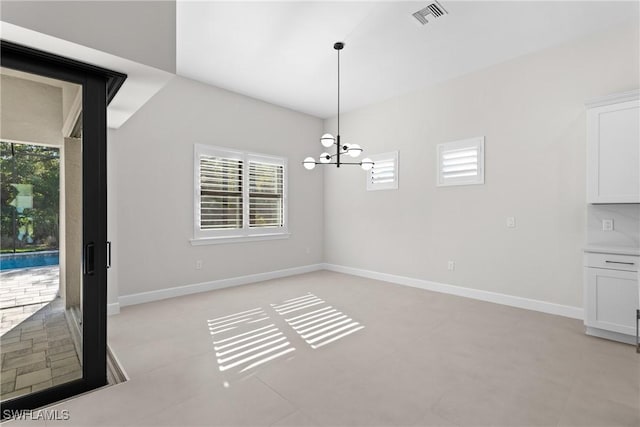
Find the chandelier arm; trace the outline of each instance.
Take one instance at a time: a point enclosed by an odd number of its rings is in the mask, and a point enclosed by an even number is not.
[[[345,151],[340,151],[340,155],[342,155],[347,154],[349,150]],[[332,158],[338,156],[338,153],[331,155]],[[343,162],[341,161],[340,163],[342,164]]]
[[[362,163],[346,162],[341,162],[340,165],[362,165]],[[321,163],[316,162],[315,164],[320,165],[337,165],[337,162]],[[372,165],[375,163],[371,162]]]

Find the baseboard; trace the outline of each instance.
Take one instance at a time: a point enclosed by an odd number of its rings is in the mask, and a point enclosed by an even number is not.
[[[604,330],[587,326],[585,329],[587,335],[606,339],[620,342],[628,344],[635,345],[636,337],[632,335],[623,334],[617,332]]]
[[[323,264],[313,264],[304,266],[268,272],[223,279],[200,283],[134,294],[126,295],[119,297],[119,306],[121,307],[155,301],[186,295],[253,283],[317,271],[323,269]]]
[[[108,316],[113,315],[120,313],[120,304],[118,303],[109,303],[111,304],[107,304],[107,314]]]
[[[107,345],[107,374],[109,385],[113,385],[128,381],[129,377],[123,367],[116,355],[113,352],[109,345]]]
[[[118,303],[108,304],[108,315],[119,313],[121,307],[166,299],[186,295],[248,284],[306,273],[325,269],[331,271],[379,280],[422,289],[480,300],[514,307],[583,320],[583,308],[558,304],[499,293],[469,288],[421,279],[326,263],[324,264],[316,264],[224,279],[121,296]]]
[[[493,292],[469,288],[426,280],[384,273],[332,264],[323,264],[324,269],[336,272],[369,278],[427,290],[470,298],[504,305],[557,315],[575,319],[583,319],[583,309],[579,307],[569,306]]]

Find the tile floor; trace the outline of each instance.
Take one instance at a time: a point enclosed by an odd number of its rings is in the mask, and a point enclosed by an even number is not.
[[[26,394],[81,377],[81,367],[64,312],[64,303],[60,298],[56,298],[59,280],[58,266],[10,270],[0,273],[0,285],[3,307],[0,312],[2,322],[0,342],[0,379],[1,383],[0,396],[3,400]]]
[[[640,425],[640,358],[630,346],[586,336],[579,321],[335,273],[325,271],[124,308],[121,314],[110,317],[109,342],[131,379],[126,382],[90,393],[49,408],[69,411],[70,421],[47,421],[46,426],[121,426],[258,425],[262,426],[433,425],[461,426],[482,425],[521,426]],[[365,328],[315,349],[292,326],[301,326],[289,317],[296,313],[281,313],[283,303],[310,292]],[[255,335],[262,319],[241,317],[243,311],[261,309],[268,318],[264,322],[286,338],[288,353],[266,361],[266,353],[251,361],[264,360],[258,367],[221,370],[221,346]],[[220,318],[238,322],[222,339]],[[271,349],[264,346],[240,357],[245,358]]]

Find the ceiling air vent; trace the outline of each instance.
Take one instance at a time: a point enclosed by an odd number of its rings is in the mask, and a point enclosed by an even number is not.
[[[436,0],[424,8],[412,14],[422,25],[428,24],[427,16],[431,15],[434,19],[442,16],[448,13]]]

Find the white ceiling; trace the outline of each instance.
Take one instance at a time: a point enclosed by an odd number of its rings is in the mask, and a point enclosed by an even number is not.
[[[531,2],[509,1],[497,2],[477,1],[467,2],[443,0],[439,3],[450,13],[422,27],[410,14],[432,2],[430,0],[415,2],[347,2],[189,1],[177,0],[177,74],[322,118],[336,115],[336,54],[332,43],[344,40],[345,48],[341,54],[341,110],[346,111],[424,87],[531,52],[616,26],[638,23],[639,3],[603,1]]]

